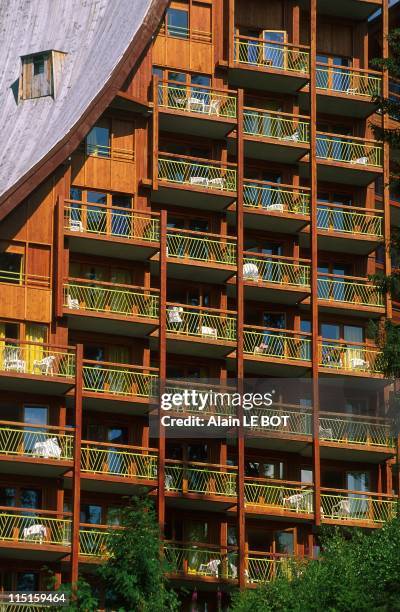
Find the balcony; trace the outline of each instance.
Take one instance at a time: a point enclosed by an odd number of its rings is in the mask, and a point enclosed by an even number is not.
[[[150,213],[112,206],[101,206],[70,200],[65,200],[64,209],[64,228],[65,234],[68,238],[69,251],[93,255],[105,256],[131,260],[145,261],[156,252],[159,246],[159,219],[156,213]]]
[[[297,259],[289,257],[259,254],[244,252],[243,257],[243,279],[245,287],[245,297],[250,300],[274,302],[288,304],[299,304],[310,292],[310,269],[309,260]]]
[[[249,158],[292,164],[296,162],[308,152],[310,138],[308,117],[286,113],[245,107],[243,113],[243,122],[245,156]]]
[[[156,449],[137,447],[126,445],[87,441],[83,440],[81,448],[82,489],[93,490],[104,493],[127,494],[136,495],[144,486],[153,487],[157,481],[157,453]]]
[[[182,395],[186,392],[190,392],[194,390],[198,392],[208,393],[210,390],[216,393],[234,393],[237,387],[228,386],[221,384],[210,384],[179,379],[175,380],[169,378],[166,382],[165,392],[173,394],[176,393]],[[215,402],[210,397],[210,401],[206,403],[202,411],[204,415],[216,415],[227,416],[236,414],[236,408],[221,401]],[[187,403],[183,402],[181,406],[174,406],[173,410],[174,414],[183,414],[187,415],[194,414],[198,415],[199,409],[189,400]]]
[[[247,228],[259,230],[274,231],[282,233],[297,233],[310,222],[310,198],[309,189],[305,187],[245,179],[243,191],[244,221]],[[229,213],[229,221],[234,224],[236,220],[234,213]]]
[[[159,297],[158,291],[141,287],[84,279],[72,278],[64,283],[64,313],[68,318],[69,328],[89,331],[104,332],[104,325],[107,324],[107,333],[113,334],[144,337],[158,325]]]
[[[309,79],[309,47],[302,45],[295,45],[288,43],[279,43],[263,39],[244,36],[235,36],[233,43],[234,47],[233,60],[229,67],[229,80],[236,85],[245,88],[267,90],[295,94]]]
[[[85,524],[81,523],[79,531],[79,554],[82,562],[88,561],[89,562],[98,561],[107,557],[107,545],[110,534],[113,528],[109,526],[101,525]]]
[[[319,13],[333,16],[337,18],[341,17],[353,20],[362,21],[366,20],[376,11],[382,6],[382,0],[337,0],[337,2],[333,3],[329,0],[318,0],[318,9]],[[301,6],[306,9],[309,6],[306,0],[301,0]]]
[[[343,276],[332,274],[318,274],[318,294],[319,306],[321,310],[332,311],[342,310],[344,314],[351,308],[356,309],[358,314],[368,316],[372,313],[381,314],[384,312],[384,297],[376,285],[372,284],[368,279],[360,277]]]
[[[370,346],[364,343],[360,343],[326,339],[319,342],[319,366],[321,370],[326,373],[330,372],[332,373],[371,377],[372,376],[381,376],[382,372],[380,363],[381,359],[381,353],[376,346]]]
[[[237,182],[236,177],[236,165],[224,162],[160,152],[157,163],[157,184],[153,183],[152,200],[161,203],[167,203],[174,202],[174,205],[217,211],[223,211],[236,197]]]
[[[235,581],[238,575],[237,560],[237,549],[223,548],[212,545],[200,543],[189,543],[170,541],[165,543],[164,548],[165,558],[168,564],[168,572],[172,578],[180,578],[209,581],[211,582],[224,580]]]
[[[313,515],[313,487],[296,482],[284,481],[279,481],[262,478],[245,477],[245,482],[244,487],[245,495],[246,511],[259,515],[274,515],[310,519]]]
[[[176,353],[181,353],[191,355],[210,356],[210,351],[213,357],[224,357],[236,347],[236,314],[232,311],[191,306],[181,304],[167,303],[167,350]]]
[[[290,564],[289,566],[290,558],[287,556],[278,554],[253,551],[249,551],[246,557],[246,581],[248,586],[253,584],[269,582],[279,576],[290,575]]]
[[[296,331],[245,325],[244,330],[244,356],[246,361],[245,368],[250,372],[284,376],[296,376],[305,373],[311,365],[311,334]]]
[[[132,414],[134,408],[136,414],[144,414],[148,412],[150,401],[157,394],[158,382],[158,369],[126,364],[112,363],[84,360],[83,367],[83,381],[84,403],[86,407],[109,412],[117,411],[122,414]]]
[[[234,274],[236,269],[236,237],[215,234],[168,228],[167,236],[168,275],[175,278],[192,280],[195,273],[197,281],[223,283]]]
[[[237,120],[237,103],[236,92],[221,91],[205,86],[193,86],[189,87],[181,83],[165,82],[160,82],[158,88],[158,105],[160,109],[159,121],[160,129],[171,132],[182,133],[198,136],[206,135],[211,138],[222,139],[234,128]]]
[[[318,165],[318,180],[322,181],[355,185],[366,186],[377,178],[382,172],[382,146],[379,142],[355,137],[328,133],[318,133],[316,141],[316,153]],[[308,169],[302,168],[302,174],[305,169],[308,173]]]
[[[231,506],[236,503],[237,489],[237,468],[231,466],[193,462],[186,463],[182,461],[167,459],[165,467],[165,490],[174,506],[179,506],[183,496],[198,500],[201,508],[220,510]]]
[[[48,477],[59,476],[69,468],[73,459],[73,445],[74,437],[71,428],[67,429],[54,426],[40,426],[27,423],[0,421],[0,461],[6,462],[4,466],[8,473],[19,474],[27,474]]]
[[[390,520],[396,516],[397,502],[397,498],[381,493],[373,493],[357,491],[349,491],[321,488],[321,515],[323,522],[368,527],[377,527]]]
[[[7,559],[25,559],[43,561],[54,561],[59,560],[69,552],[71,537],[71,521],[66,514],[36,509],[7,507],[1,506],[0,511],[0,549],[7,549]]]
[[[75,350],[71,347],[24,341],[6,338],[1,340],[0,347],[0,389],[14,391],[57,395],[66,393],[74,384],[75,368]]]
[[[375,97],[381,95],[382,83],[382,74],[376,71],[340,66],[331,66],[317,62],[316,74],[318,103],[319,112],[334,115],[346,115],[354,117],[365,118],[376,111]]]
[[[317,206],[318,247],[322,250],[366,255],[377,248],[383,239],[383,214],[380,210],[334,204],[327,204],[319,202]]]

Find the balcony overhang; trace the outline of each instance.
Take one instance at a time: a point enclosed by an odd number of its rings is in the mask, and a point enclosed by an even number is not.
[[[245,227],[249,229],[268,231],[282,233],[295,234],[299,232],[310,223],[309,217],[305,215],[289,215],[285,212],[281,212],[270,211],[266,208],[258,208],[244,207],[243,210]],[[236,225],[236,210],[230,210],[227,214],[227,220],[230,225]]]
[[[260,136],[256,136],[244,135],[244,145],[245,157],[255,159],[278,162],[289,164],[298,162],[309,150],[309,144],[281,139],[271,138],[267,138]]]
[[[158,185],[158,189],[153,189],[151,197],[153,202],[167,204],[172,201],[176,206],[183,206],[186,208],[193,208],[221,212],[236,199],[236,192],[217,190],[218,189],[199,188],[186,184],[176,184],[166,181],[159,180]]]
[[[65,230],[65,234],[68,238],[68,245],[71,252],[76,252],[89,255],[102,256],[126,260],[145,261],[157,252],[159,244],[155,242],[142,241],[136,240],[98,235],[88,233],[77,235],[77,233],[69,230]]]
[[[375,181],[378,176],[381,176],[383,171],[381,167],[370,166],[361,164],[351,164],[351,163],[326,160],[317,158],[317,173],[319,181],[334,183],[341,183],[351,185],[364,187]],[[308,156],[300,161],[300,176],[303,178],[309,178],[309,161]]]
[[[64,308],[63,313],[68,319],[68,328],[76,330],[102,333],[106,330],[108,334],[119,335],[125,335],[131,337],[145,337],[157,327],[158,323],[158,319],[143,317],[118,315],[114,313],[101,313],[82,310],[72,310]]]
[[[287,71],[279,69],[275,69],[269,66],[265,68],[239,62],[233,62],[228,69],[228,79],[230,84],[242,88],[293,94],[299,91],[309,81],[309,75],[300,71]]]
[[[222,139],[231,131],[236,127],[236,120],[228,118],[218,117],[206,114],[201,114],[193,112],[181,111],[173,109],[160,108],[159,117],[159,124],[160,130],[164,131],[211,138],[216,139]]]
[[[74,378],[70,377],[66,378],[57,376],[43,375],[34,375],[16,372],[8,372],[0,371],[0,390],[7,391],[13,391],[22,393],[35,394],[52,395],[61,396],[68,392],[75,384]]]

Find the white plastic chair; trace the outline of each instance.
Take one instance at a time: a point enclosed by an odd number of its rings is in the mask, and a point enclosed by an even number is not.
[[[31,526],[24,528],[22,534],[23,539],[35,539],[38,537],[41,544],[47,535],[47,531],[45,526],[40,524],[35,524]]]
[[[52,458],[61,459],[61,449],[58,443],[57,438],[51,438],[42,442],[35,442],[33,449],[33,454],[40,456],[44,458]]]
[[[48,375],[53,375],[54,373],[54,364],[56,357],[52,355],[49,355],[40,360],[34,360],[33,363],[33,370],[38,369],[40,370],[41,374]]]
[[[224,188],[224,179],[221,177],[216,177],[218,178],[210,179],[208,181],[208,187],[221,189],[222,191]]]
[[[70,231],[77,232],[83,232],[83,225],[81,220],[71,219],[70,220]]]
[[[214,559],[205,564],[201,564],[199,567],[199,573],[203,573],[209,575],[213,575],[218,578],[218,571],[221,560],[217,559]]]
[[[351,162],[353,164],[358,164],[367,165],[368,163],[368,158],[367,156],[363,156],[355,159],[352,159]]]
[[[70,309],[80,309],[80,307],[79,300],[76,298],[72,298],[68,293],[67,298],[67,307]]]
[[[203,186],[207,187],[208,185],[208,180],[206,177],[196,176],[191,176],[190,179],[190,184],[192,185],[199,186]]]
[[[201,333],[202,337],[207,337],[215,339],[217,339],[217,329],[212,327],[206,326],[201,326]]]
[[[25,360],[21,359],[21,353],[19,348],[11,347],[5,347],[4,370],[7,371],[14,371],[22,373],[25,372],[26,364]]]
[[[333,517],[344,518],[351,516],[351,514],[350,499],[343,499],[333,506],[332,507],[332,515]]]
[[[245,263],[243,267],[243,276],[244,280],[249,280],[258,281],[259,277],[259,271],[257,265],[254,263]]]

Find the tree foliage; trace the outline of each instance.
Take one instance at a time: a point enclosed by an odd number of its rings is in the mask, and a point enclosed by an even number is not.
[[[400,610],[400,520],[396,519],[377,530],[363,532],[359,530],[348,530],[347,534],[336,529],[323,535],[324,552],[319,560],[295,563],[290,577],[282,576],[270,583],[236,594],[232,604],[231,612],[367,612],[394,612]]]

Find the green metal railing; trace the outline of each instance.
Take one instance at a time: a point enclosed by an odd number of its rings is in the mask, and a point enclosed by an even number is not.
[[[75,351],[66,347],[62,349],[60,347],[34,342],[19,341],[14,339],[0,338],[0,371],[9,372],[50,377],[73,378],[75,371]]]
[[[249,554],[246,558],[246,583],[260,583],[269,582],[279,576],[288,575],[289,563],[288,559],[276,557],[267,553],[249,552]]]
[[[131,397],[149,398],[155,395],[158,384],[158,379],[157,375],[138,367],[126,365],[111,364],[89,361],[85,361],[83,367],[83,387],[84,391],[111,395]]]
[[[73,435],[62,433],[58,433],[58,427],[51,428],[43,426],[39,427],[28,424],[23,424],[16,426],[16,423],[12,423],[12,426],[8,426],[4,423],[0,423],[0,455],[13,455],[27,457],[43,458],[63,460],[72,460],[73,456]]]
[[[357,234],[379,238],[383,237],[383,216],[377,211],[373,213],[362,212],[361,209],[352,210],[351,207],[343,207],[338,205],[324,204],[317,205],[317,226],[319,230],[323,230],[342,233]]]
[[[70,546],[71,522],[69,519],[56,518],[47,516],[40,510],[34,511],[26,509],[13,512],[11,508],[7,511],[3,510],[0,511],[0,541],[4,541],[17,542],[27,544]]]
[[[140,452],[136,449],[127,446],[117,445],[113,446],[107,443],[91,442],[83,441],[81,449],[81,471],[96,474],[104,474],[135,479],[155,480],[157,476],[157,456],[154,451],[145,449]]]
[[[372,143],[368,141],[363,141],[354,137],[341,135],[318,133],[316,140],[316,158],[347,163],[359,167],[367,165],[367,166],[382,167],[382,146],[377,143]]]
[[[209,89],[204,86],[194,86],[188,87],[183,84],[159,83],[158,90],[158,103],[160,107],[172,109],[190,113],[193,112],[212,117],[236,118],[237,112],[237,104],[236,97],[228,94]]]
[[[354,279],[332,275],[318,275],[318,298],[325,301],[340,302],[365,306],[373,306],[384,307],[383,296],[376,285],[371,284],[367,279]]]
[[[359,373],[375,373],[382,374],[381,363],[381,352],[375,347],[370,347],[366,345],[329,340],[324,340],[319,342],[319,366],[339,371],[349,371]]]
[[[337,93],[344,93],[348,96],[361,96],[370,98],[381,95],[382,77],[377,73],[373,73],[369,71],[361,71],[353,68],[345,67],[336,67],[317,63],[316,72],[316,87],[325,91]]]
[[[289,213],[292,215],[308,215],[310,211],[310,194],[306,189],[273,183],[244,179],[243,193],[244,207],[247,208],[261,209],[266,212]]]
[[[244,353],[250,355],[261,357],[267,357],[276,358],[284,360],[307,361],[311,360],[311,340],[309,336],[301,333],[256,327],[253,326],[244,328]]]
[[[270,41],[260,40],[256,38],[246,37],[235,37],[235,62],[242,63],[267,69],[272,68],[280,70],[307,73],[309,72],[309,53],[302,50],[298,47]]]
[[[191,307],[182,305],[168,304],[167,309],[167,332],[182,336],[188,336],[211,340],[220,340],[233,342],[236,338],[236,318],[227,314],[220,314],[220,311],[216,310]]]
[[[303,121],[297,116],[274,112],[275,111],[266,111],[246,108],[243,113],[244,121],[244,134],[252,136],[271,138],[290,143],[309,143],[309,121]]]
[[[177,461],[167,460],[165,468],[165,490],[186,493],[197,493],[206,495],[236,497],[236,471],[222,466],[218,469],[212,469],[212,467],[206,464],[202,465],[198,463],[183,464]]]
[[[250,256],[244,252],[244,262],[243,275],[244,281],[254,281],[264,283],[271,283],[281,285],[290,285],[296,287],[310,288],[310,265],[305,265],[301,263],[294,263],[289,258],[259,255],[255,256]]]
[[[81,310],[102,313],[106,313],[129,317],[157,318],[159,310],[159,301],[158,294],[146,289],[122,285],[117,285],[114,283],[104,283],[97,281],[91,281],[80,279],[72,279],[64,284],[64,307],[70,310],[77,311]]]
[[[371,420],[371,418],[358,416],[336,414],[331,416],[329,413],[324,413],[320,418],[319,436],[321,440],[331,441],[337,443],[394,448],[395,444],[394,435],[389,422],[382,419]]]
[[[194,382],[190,383],[183,380],[167,380],[166,385],[165,392],[172,394],[177,393],[183,397],[185,391],[190,394],[193,390],[204,393],[209,393],[210,389],[214,394],[207,396],[210,398],[202,410],[202,414],[229,415],[236,415],[236,408],[230,405],[226,398],[224,398],[224,394],[230,394],[234,393],[235,389],[231,387],[216,386],[196,383]],[[199,409],[198,405],[194,405],[191,400],[189,395],[187,401],[182,401],[182,405],[174,407],[174,412],[199,414]]]
[[[146,242],[158,242],[160,237],[160,223],[158,217],[138,211],[131,210],[131,209],[98,205],[70,200],[66,200],[64,208],[64,226],[65,230],[76,233],[87,233],[99,236],[122,238],[132,240],[138,240]]]
[[[276,484],[264,479],[256,479],[246,477],[244,487],[245,498],[246,504],[265,507],[279,508],[289,513],[304,513],[309,514],[313,513],[313,491],[312,487],[294,483],[283,483]]]
[[[236,262],[236,243],[225,238],[216,236],[212,234],[203,234],[181,230],[174,231],[168,229],[167,236],[167,249],[168,257],[175,258],[190,259],[194,261],[223,264],[234,266]]]
[[[227,579],[236,580],[238,575],[237,562],[237,552],[223,552],[219,549],[208,548],[200,546],[168,543],[164,545],[165,558],[168,564],[170,573],[192,575],[210,577],[217,579]]]
[[[110,534],[110,530],[107,528],[99,526],[81,525],[79,533],[79,554],[88,557],[96,557],[105,558],[108,556],[107,549],[107,545]]]
[[[194,187],[215,191],[236,191],[236,170],[218,162],[208,162],[204,159],[188,158],[183,159],[178,156],[167,155],[163,152],[158,160],[158,180],[179,185],[188,185]]]
[[[371,524],[382,524],[392,519],[396,516],[397,500],[387,495],[359,492],[358,491],[328,492],[323,490],[321,493],[321,502],[322,518],[327,519],[341,521],[348,520]]]

